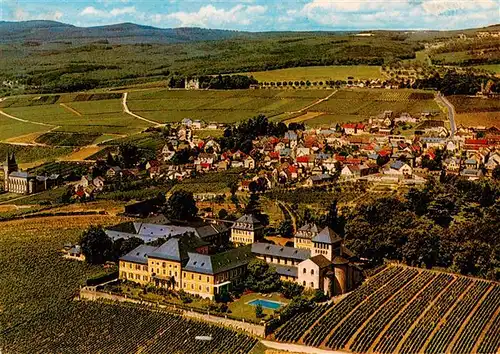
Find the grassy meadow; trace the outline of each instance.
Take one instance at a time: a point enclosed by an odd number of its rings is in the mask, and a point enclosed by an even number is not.
[[[359,66],[318,66],[291,68],[243,73],[241,74],[250,75],[260,82],[298,81],[309,81],[342,80],[346,80],[350,77],[363,80],[372,79],[385,79],[385,76],[382,74],[379,66],[357,65]]]

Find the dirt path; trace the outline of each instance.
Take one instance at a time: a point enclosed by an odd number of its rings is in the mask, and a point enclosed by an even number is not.
[[[136,118],[144,121],[154,125],[155,127],[159,127],[164,126],[164,124],[142,117],[130,111],[128,107],[127,102],[128,92],[126,92],[123,94],[122,101],[122,105],[124,113],[128,114]]]
[[[346,352],[340,351],[320,349],[315,347],[311,347],[302,345],[286,343],[280,343],[272,341],[265,340],[261,340],[261,343],[267,347],[278,350],[287,351],[298,353],[315,354],[346,354]]]
[[[334,90],[331,94],[326,97],[320,99],[297,111],[289,112],[284,112],[287,113],[292,114],[299,113],[303,112],[321,103],[330,99],[334,94],[338,92],[338,90]]]
[[[25,123],[29,123],[53,128],[58,126],[50,124],[38,122],[36,122],[20,118],[13,116],[1,110],[0,111],[0,115],[2,115],[8,118],[19,121]]]
[[[69,106],[63,103],[60,103],[60,106],[64,108],[70,112],[76,115],[81,117],[82,115],[81,113]]]

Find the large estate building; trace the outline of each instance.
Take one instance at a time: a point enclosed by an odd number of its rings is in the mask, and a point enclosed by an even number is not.
[[[252,244],[252,252],[259,258],[264,260],[275,268],[281,279],[296,282],[307,288],[323,290],[327,294],[331,296],[342,294],[351,290],[362,278],[361,270],[353,264],[354,256],[343,244],[343,240],[332,230],[328,227],[318,232],[318,227],[313,224],[308,224],[298,230],[294,238],[296,242],[294,247],[289,247],[260,243]],[[308,239],[308,243],[303,241]]]
[[[306,288],[322,290],[330,296],[339,295],[351,290],[361,280],[361,272],[353,262],[355,257],[343,244],[343,240],[328,227],[320,231],[316,225],[312,224],[307,225],[297,231],[295,247],[286,247],[255,241],[262,240],[263,226],[254,216],[244,215],[231,226],[231,241],[238,247],[222,252],[216,252],[228,239],[228,230],[223,226],[215,224],[195,225],[175,225],[161,216],[138,222],[127,223],[106,231],[112,239],[138,237],[147,243],[161,239],[167,240],[159,246],[141,245],[119,259],[119,279],[132,281],[142,285],[151,284],[156,286],[181,290],[206,298],[214,299],[217,294],[230,289],[232,284],[238,284],[245,276],[248,263],[255,258],[262,259],[275,268],[281,279],[298,283]],[[299,240],[308,239],[308,244]]]
[[[14,153],[7,155],[6,161],[3,165],[4,181],[4,191],[13,193],[24,194],[34,194],[51,188],[57,184],[59,176],[55,175],[48,176],[37,176],[25,171],[20,171]]]

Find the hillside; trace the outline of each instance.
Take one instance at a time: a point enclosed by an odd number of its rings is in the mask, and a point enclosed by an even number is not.
[[[493,353],[500,346],[500,337],[498,333],[500,287],[497,283],[444,273],[412,268],[389,266],[377,275],[367,280],[363,285],[335,304],[318,305],[313,311],[297,314],[283,326],[276,331],[275,336],[278,341],[297,343],[328,349],[349,351],[356,353],[397,353],[401,354],[422,353]]]
[[[100,40],[106,40],[111,44],[158,43],[181,43],[193,41],[208,40],[218,40],[231,38],[245,35],[241,32],[224,30],[217,30],[197,28],[170,28],[164,29],[130,23],[125,23],[105,26],[87,27],[78,27],[53,21],[32,21],[14,22],[0,21],[0,43],[39,42],[52,42],[59,41],[81,43],[88,43]]]

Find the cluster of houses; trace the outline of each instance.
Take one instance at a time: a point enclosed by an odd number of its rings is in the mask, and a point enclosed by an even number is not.
[[[363,271],[356,265],[357,257],[345,247],[341,238],[330,228],[319,229],[316,225],[308,224],[298,230],[294,241],[296,247],[287,247],[266,243],[263,236],[263,227],[259,220],[251,215],[244,215],[229,228],[221,224],[185,224],[173,223],[160,216],[134,222],[107,230],[106,233],[114,240],[133,237],[141,238],[145,243],[119,259],[119,278],[145,285],[151,285],[179,290],[206,298],[214,299],[218,295],[244,280],[248,263],[255,258],[262,259],[274,268],[282,280],[297,282],[306,288],[323,290],[327,294],[331,296],[343,294],[353,289],[361,281]],[[227,245],[230,240],[235,247],[219,251],[221,245]],[[159,246],[153,246],[149,243],[162,238],[165,242]]]
[[[303,131],[289,131],[281,138],[270,136],[262,137],[253,142],[253,150],[247,154],[241,151],[221,151],[220,146],[215,139],[196,139],[190,127],[185,126],[178,132],[179,137],[176,144],[166,144],[157,161],[151,161],[149,172],[152,178],[162,177],[173,179],[184,179],[196,172],[222,171],[232,168],[244,168],[255,172],[253,177],[241,181],[239,189],[243,191],[250,190],[253,181],[266,190],[279,185],[292,185],[314,186],[324,184],[340,178],[341,181],[363,181],[372,184],[381,184],[393,186],[423,184],[429,174],[436,174],[426,167],[425,161],[434,161],[439,153],[443,168],[450,174],[459,174],[469,179],[476,179],[490,175],[498,163],[499,157],[500,131],[494,127],[480,131],[460,127],[453,138],[442,121],[432,119],[433,112],[425,112],[417,118],[405,113],[396,118],[390,110],[376,117],[372,117],[367,123],[349,123],[330,129],[314,129]],[[184,144],[198,148],[201,152],[186,165],[176,166],[167,163],[176,151],[176,147]],[[409,123],[421,123],[416,127],[419,135],[399,135],[393,134],[396,122]],[[485,136],[478,140],[477,135]]]

